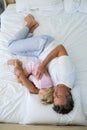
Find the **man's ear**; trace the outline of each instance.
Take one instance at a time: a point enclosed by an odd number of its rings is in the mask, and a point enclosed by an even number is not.
[[[69,96],[70,94],[70,92],[68,91],[66,91],[66,96]]]

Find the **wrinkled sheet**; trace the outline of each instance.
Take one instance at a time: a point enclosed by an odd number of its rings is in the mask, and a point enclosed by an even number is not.
[[[87,57],[86,59],[87,51],[87,15],[79,13],[76,13],[72,15],[68,15],[61,9],[58,11],[55,10],[51,12],[46,11],[32,10],[29,12],[16,13],[15,4],[11,4],[13,5],[9,5],[1,17],[1,21],[0,44],[0,122],[20,123],[23,124],[52,124],[63,125],[68,124],[87,125],[87,81],[86,83],[87,77]],[[34,35],[49,34],[51,35],[64,45],[76,67],[77,76],[75,84],[75,86],[72,91],[72,93],[74,100],[74,109],[68,114],[64,115],[60,114],[56,114],[52,109],[52,105],[49,105],[45,106],[40,103],[38,95],[34,95],[30,94],[26,88],[22,85],[16,82],[16,79],[14,74],[13,73],[13,66],[8,66],[6,63],[8,59],[13,58],[17,58],[21,59],[24,63],[24,64],[28,61],[36,57],[34,57],[14,56],[9,53],[7,48],[8,44],[8,42],[13,35],[21,28],[25,25],[24,18],[27,14],[28,13],[29,13],[33,14],[39,23],[39,27],[35,30]]]

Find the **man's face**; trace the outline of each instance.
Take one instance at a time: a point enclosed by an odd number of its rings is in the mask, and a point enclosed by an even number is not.
[[[64,105],[66,102],[66,97],[71,94],[70,93],[69,90],[70,92],[69,88],[61,84],[61,85],[56,86],[54,89],[53,98],[54,96],[54,105]]]

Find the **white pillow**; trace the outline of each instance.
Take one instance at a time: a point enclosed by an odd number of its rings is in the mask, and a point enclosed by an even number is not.
[[[77,11],[80,5],[81,0],[64,0],[64,10],[68,13],[73,13]]]
[[[79,8],[79,12],[87,13],[87,0],[81,0],[81,3]]]
[[[27,10],[32,9],[36,9],[47,8],[52,7],[56,5],[62,1],[63,0],[21,0],[23,1],[19,0],[16,0],[16,9],[18,12]]]
[[[81,125],[86,125],[87,122],[86,121],[83,113],[81,107],[80,97],[79,92],[79,87],[77,86],[72,90],[72,94],[74,99],[74,108],[69,114],[61,115],[63,114],[58,114],[52,109],[53,105],[47,105],[47,106],[40,103],[38,96],[39,95],[36,95],[28,94],[25,100],[25,102],[27,102],[25,105],[25,112],[24,110],[26,117],[18,123],[23,124],[50,124],[59,125],[57,124],[63,125],[68,124],[72,124],[76,125],[74,124]],[[27,101],[26,100],[27,98]]]

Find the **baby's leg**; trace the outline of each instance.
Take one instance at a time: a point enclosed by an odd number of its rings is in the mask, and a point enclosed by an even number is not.
[[[24,68],[23,71],[26,77],[29,77],[30,73],[25,69],[27,68]]]
[[[27,72],[26,68],[25,68],[18,66],[14,68],[14,73],[16,76],[20,76],[20,74],[22,74],[26,76],[27,77],[28,77],[30,73],[28,72]]]
[[[22,73],[24,76],[23,68],[18,66],[19,67],[15,67],[14,69],[14,73],[18,78]]]
[[[24,86],[28,89],[30,93],[34,94],[38,94],[39,93],[39,89],[37,88],[36,87],[32,82],[28,80],[28,77],[27,79],[25,75],[20,75],[19,79],[20,77],[20,80]]]
[[[9,65],[14,65],[16,67],[20,67],[18,66],[22,67],[22,62],[20,60],[16,59],[10,59],[12,60],[8,60],[7,63]]]
[[[17,82],[22,84],[22,80],[21,82],[20,77],[17,76],[16,78]]]
[[[23,69],[20,67],[15,67],[14,69],[14,73],[16,76],[16,78],[17,82],[22,84],[22,82],[20,78],[20,75],[24,75]]]

